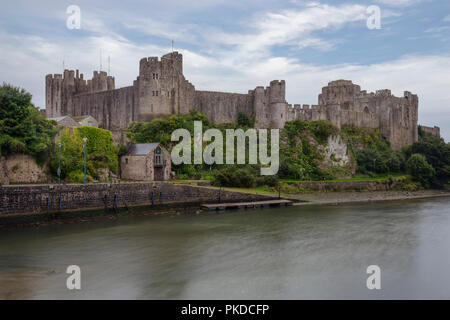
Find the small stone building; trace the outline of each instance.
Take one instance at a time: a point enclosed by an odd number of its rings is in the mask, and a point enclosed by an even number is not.
[[[131,144],[131,145],[127,153],[120,158],[121,172],[121,178],[123,179],[139,181],[164,181],[170,179],[171,167],[171,162],[170,153],[158,143],[145,143],[143,144]]]
[[[73,128],[78,127],[81,125],[71,117],[69,116],[62,116],[60,117],[47,118],[47,120],[52,120],[56,121],[58,126],[61,126],[67,128]]]
[[[80,124],[80,126],[88,126],[98,128],[98,121],[93,117],[89,115],[84,115],[86,116],[75,116],[72,118]]]

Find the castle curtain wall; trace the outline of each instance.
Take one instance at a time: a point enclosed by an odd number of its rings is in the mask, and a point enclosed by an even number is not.
[[[91,115],[98,121],[100,127],[116,132],[120,132],[121,140],[125,140],[122,133],[127,129],[131,121],[148,121],[158,117],[167,117],[173,114],[183,114],[196,110],[204,112],[211,121],[217,123],[228,123],[237,121],[238,112],[242,112],[255,119],[255,128],[283,128],[286,121],[299,120],[308,121],[327,120],[339,127],[349,125],[377,129],[390,141],[393,148],[398,149],[417,141],[418,97],[408,92],[402,97],[394,97],[389,90],[380,90],[375,93],[368,93],[348,80],[331,81],[318,96],[318,105],[289,105],[285,99],[285,81],[272,80],[267,87],[257,87],[246,94],[205,91],[196,91],[194,86],[184,78],[182,55],[177,52],[172,52],[160,58],[152,57],[140,59],[139,74],[132,86],[114,90],[115,80],[104,72],[94,72],[93,79],[85,81],[78,71],[65,70],[63,75],[46,75],[46,111],[47,117]]]
[[[226,93],[221,92],[197,91],[195,92],[194,109],[202,112],[206,114],[209,120],[215,123],[229,123],[237,121],[238,113],[241,112],[247,114],[250,118],[254,118],[253,105],[253,96],[248,94]]]
[[[135,87],[132,86],[114,90],[91,93],[80,94],[73,97],[73,109],[72,116],[90,115],[98,121],[99,127],[114,131],[118,131],[122,129],[127,128],[130,122],[135,120],[136,98],[137,92]]]

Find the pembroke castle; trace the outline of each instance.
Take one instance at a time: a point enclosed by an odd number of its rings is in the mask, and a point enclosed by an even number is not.
[[[285,98],[285,81],[273,80],[267,87],[259,86],[245,94],[207,91],[199,91],[184,77],[182,55],[176,51],[160,57],[149,57],[140,60],[139,75],[131,86],[115,89],[115,78],[104,72],[94,72],[92,79],[86,80],[78,70],[64,70],[64,74],[46,75],[46,117],[57,117],[66,115],[77,116],[89,115],[97,119],[99,126],[112,131],[115,136],[121,135],[132,121],[148,121],[155,118],[188,113],[192,110],[203,111],[213,123],[235,122],[240,111],[255,119],[255,128],[283,128],[285,121],[300,120],[308,121],[327,120],[339,128],[348,125],[377,129],[389,140],[395,150],[418,140],[418,96],[405,90],[403,97],[394,97],[389,90],[380,90],[370,94],[348,80],[339,80],[330,82],[319,95],[317,105],[288,104]],[[440,128],[422,127],[438,136]]]

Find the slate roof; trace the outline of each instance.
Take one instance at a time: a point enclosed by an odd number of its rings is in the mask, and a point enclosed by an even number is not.
[[[127,155],[136,156],[140,156],[147,155],[152,151],[158,146],[161,144],[159,143],[144,143],[142,144],[133,144],[131,145],[129,150],[127,153]]]
[[[75,121],[79,122],[85,119],[90,118],[94,119],[94,120],[96,119],[89,115],[83,115],[81,116],[76,116],[72,117]]]
[[[58,122],[62,120],[63,120],[69,116],[60,116],[62,117],[57,117],[47,118],[47,120],[53,120]]]

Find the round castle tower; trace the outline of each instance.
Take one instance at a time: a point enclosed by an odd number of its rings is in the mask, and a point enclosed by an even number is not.
[[[286,121],[286,110],[287,104],[285,98],[285,80],[277,81],[279,80],[274,80],[270,82],[269,103],[269,109],[271,116],[271,128],[283,128]]]

